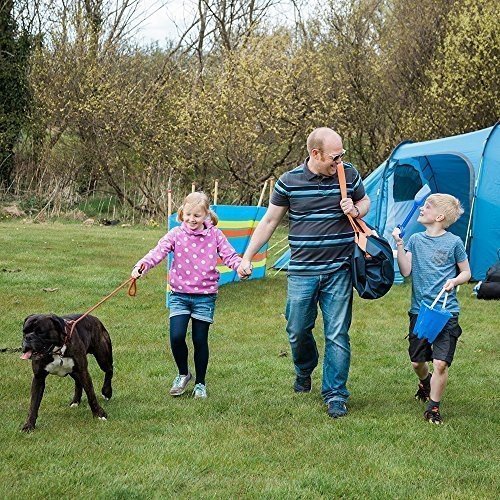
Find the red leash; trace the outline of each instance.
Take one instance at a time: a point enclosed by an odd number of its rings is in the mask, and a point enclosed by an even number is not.
[[[95,305],[88,310],[76,320],[66,322],[66,336],[64,340],[64,344],[61,350],[63,355],[64,353],[66,344],[68,343],[72,335],[77,323],[87,316],[94,310],[124,287],[129,283],[128,295],[132,297],[136,295],[137,291],[136,278],[131,277],[118,286],[115,290],[105,297]]]

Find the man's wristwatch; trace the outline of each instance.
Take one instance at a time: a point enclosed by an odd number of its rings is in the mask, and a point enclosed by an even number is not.
[[[356,211],[356,216],[355,214],[354,218],[359,218],[360,216],[360,212],[357,206],[355,204],[353,207]]]

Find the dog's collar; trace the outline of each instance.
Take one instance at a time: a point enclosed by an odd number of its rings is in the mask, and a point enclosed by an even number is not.
[[[67,321],[61,318],[57,318],[60,323],[64,333],[64,337],[63,339],[62,346],[56,346],[56,344],[51,344],[48,348],[43,351],[39,352],[33,352],[32,356],[35,359],[42,359],[44,356],[57,355],[61,358],[65,355],[69,341],[71,340],[73,324],[76,322],[72,321],[73,320]]]
[[[32,359],[38,360],[43,358],[43,357],[52,355],[56,352],[54,350],[56,346],[55,344],[51,344],[48,348],[43,351],[34,351],[31,356]]]
[[[60,356],[62,358],[66,352],[67,346],[65,342],[61,347],[58,347],[54,350],[52,350],[51,354],[55,354]],[[53,348],[55,347],[57,346],[53,346]]]
[[[72,328],[74,321],[67,321],[64,319],[54,315],[54,319],[56,319],[60,325],[64,334],[62,346],[58,347],[56,344],[52,344],[47,348],[42,351],[34,351],[32,354],[32,359],[39,360],[46,356],[50,356],[57,355],[62,359],[65,353],[67,348],[67,344],[71,338]]]

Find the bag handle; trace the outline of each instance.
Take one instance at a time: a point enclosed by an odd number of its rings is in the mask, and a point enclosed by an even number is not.
[[[353,218],[350,214],[346,214],[355,234],[355,238],[356,242],[360,248],[364,251],[366,251],[366,238],[374,233],[366,224],[361,218]],[[337,171],[341,193],[341,198],[347,198],[347,192],[346,179],[344,167],[342,163],[338,163],[337,166]]]
[[[441,296],[445,290],[445,288],[443,287],[436,297],[431,306],[430,305],[430,309],[434,309],[435,306],[439,300]],[[445,309],[446,304],[448,296],[448,292],[446,292],[445,295],[442,307],[440,308]]]

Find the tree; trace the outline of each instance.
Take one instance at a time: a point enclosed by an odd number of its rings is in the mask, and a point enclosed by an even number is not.
[[[429,70],[435,61],[436,51],[444,36],[448,20],[448,14],[455,0],[391,0],[387,4],[380,40],[380,59],[379,71],[381,86],[381,96],[380,103],[385,123],[394,144],[413,135],[413,131],[407,127],[407,118],[420,113],[422,97],[429,84]]]
[[[382,22],[382,12],[383,4],[381,0],[352,0],[341,2],[331,0],[326,15],[326,31],[323,36],[320,52],[325,71],[328,75],[330,82],[328,94],[328,103],[336,103],[338,111],[330,104],[329,122],[342,136],[349,154],[349,159],[355,163],[362,173],[370,172],[378,163],[384,151],[387,140],[385,121],[382,113],[381,84],[379,72],[380,63],[379,56],[379,41]]]
[[[303,160],[305,138],[316,122],[323,122],[327,107],[327,81],[324,77],[322,64],[313,51],[303,46],[286,30],[279,30],[273,34],[252,35],[244,46],[223,54],[222,63],[206,69],[211,78],[202,86],[194,87],[181,108],[180,125],[184,132],[182,154],[197,180],[206,184],[215,177],[224,178],[224,191],[231,201],[250,203],[260,191],[261,184],[270,177],[274,177]]]
[[[430,83],[424,90],[420,114],[408,117],[409,126],[413,128],[417,137],[433,137],[466,132],[489,126],[496,122],[500,116],[500,85],[498,69],[500,65],[500,33],[498,29],[498,10],[495,2],[488,0],[462,0],[449,12],[445,37],[439,46],[433,62],[426,75]]]
[[[0,0],[0,7],[0,184],[7,188],[11,182],[14,165],[15,147],[26,119],[26,115],[30,100],[30,95],[27,80],[28,57],[30,52],[30,36],[26,33],[19,33],[14,16],[14,0]]]

